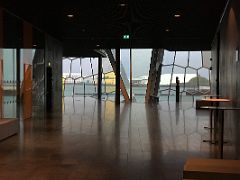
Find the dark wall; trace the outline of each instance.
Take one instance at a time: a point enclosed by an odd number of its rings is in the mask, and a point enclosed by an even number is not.
[[[212,67],[211,74],[211,90],[212,92],[210,93],[214,94],[217,94],[217,68],[218,52],[218,38],[216,37],[213,42],[212,45],[212,49],[211,56],[212,60],[211,67]]]
[[[223,104],[226,105],[240,107],[240,55],[239,51],[240,43],[240,10],[239,12],[240,2],[237,0],[233,0],[229,2],[229,3],[222,20],[220,26],[218,33],[219,33],[219,40],[217,34],[213,42],[212,50],[212,54],[213,62],[212,61],[213,69],[212,74],[213,92],[216,92],[216,83],[215,83],[217,75],[217,57],[218,55],[217,50],[217,46],[218,40],[220,44],[219,51],[219,92],[221,96],[231,99],[231,104]],[[236,146],[236,159],[240,154],[240,148],[236,145],[240,144],[240,137],[238,132],[240,132],[240,123],[239,119],[240,113],[239,111],[230,111],[225,113],[225,134],[231,142],[234,142]]]
[[[0,59],[3,59],[3,48],[11,48],[16,49],[18,48],[22,50],[29,49],[36,49],[33,59],[32,64],[33,69],[32,73],[33,79],[32,94],[33,106],[42,107],[44,108],[46,101],[46,83],[47,79],[46,74],[46,69],[49,63],[50,63],[53,70],[52,85],[52,103],[53,101],[52,108],[61,110],[62,99],[62,46],[61,42],[55,39],[49,35],[18,17],[8,11],[5,10],[0,7]],[[12,73],[20,79],[21,79],[21,71],[19,66],[19,74],[17,72],[15,69]],[[20,54],[20,58],[25,59],[23,58],[23,54]],[[20,87],[18,93],[20,94]]]
[[[33,104],[36,106],[44,106],[45,86],[45,74],[44,49],[36,49],[35,54],[33,60],[33,83],[34,81],[33,90]]]
[[[220,95],[227,97],[233,100],[233,104],[238,104],[240,101],[240,92],[237,91],[238,86],[240,83],[240,79],[238,74],[240,66],[240,60],[236,61],[239,59],[238,54],[238,50],[240,45],[239,40],[240,28],[239,15],[239,9],[235,8],[237,0],[233,0],[229,5],[225,13],[219,29],[220,37],[219,39],[217,34],[216,36],[212,47],[212,56],[213,60],[212,65],[213,65],[212,78],[212,82],[216,90],[216,86],[215,82],[217,78],[217,47],[218,41],[220,41],[219,54],[219,87]]]
[[[51,66],[52,70],[52,106],[54,110],[61,110],[62,106],[61,107],[62,103],[62,44],[57,40],[48,35],[46,35],[45,40],[45,68],[46,70],[48,66]],[[47,82],[47,78],[45,82],[46,84]],[[44,86],[47,87],[47,84]]]

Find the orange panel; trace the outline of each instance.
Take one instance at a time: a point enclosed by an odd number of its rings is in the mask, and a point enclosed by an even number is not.
[[[32,116],[32,65],[26,64],[24,64],[24,78],[22,86],[23,90],[23,117],[24,119],[31,118]]]
[[[2,49],[0,49],[0,118],[4,117],[3,116],[3,111],[4,113],[3,108],[3,60],[1,54],[2,56]]]

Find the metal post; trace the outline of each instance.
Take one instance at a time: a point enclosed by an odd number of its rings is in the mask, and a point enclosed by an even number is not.
[[[84,89],[84,98],[86,96],[86,92],[85,85],[85,81],[83,85]]]
[[[115,102],[116,104],[120,104],[120,48],[116,48],[116,72],[115,76],[116,80],[116,84],[115,88],[116,86]]]
[[[222,110],[221,114],[222,118],[221,116],[221,123],[220,121],[221,125],[220,123],[221,128],[221,132],[220,143],[219,142],[220,146],[220,158],[223,159],[223,151],[224,137],[224,110]]]
[[[134,100],[133,99],[132,94],[132,49],[130,45],[130,101]]]
[[[179,102],[179,95],[180,91],[179,80],[177,76],[176,79],[176,102]]]
[[[16,77],[17,81],[16,85],[17,95],[17,118],[20,118],[20,99],[21,95],[20,88],[21,84],[20,79],[20,69],[21,51],[19,46],[16,51],[16,62],[17,60],[16,65]]]
[[[103,57],[99,56],[98,61],[98,99],[101,100],[102,92],[102,58]]]

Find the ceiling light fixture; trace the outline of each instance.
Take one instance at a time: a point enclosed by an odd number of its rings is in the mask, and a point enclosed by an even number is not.
[[[171,30],[167,28],[167,29],[164,30],[167,32],[169,32]]]
[[[72,14],[68,14],[67,17],[72,18],[75,16]]]
[[[175,14],[174,17],[177,18],[181,17],[181,15],[179,14]]]
[[[130,38],[130,35],[129,34],[125,34],[121,37],[126,40]]]
[[[124,3],[120,3],[119,6],[121,7],[125,7],[127,5]]]

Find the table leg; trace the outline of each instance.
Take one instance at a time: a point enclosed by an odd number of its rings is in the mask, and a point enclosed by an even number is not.
[[[212,129],[214,129],[213,126],[213,119],[212,118],[213,112],[212,108],[210,111],[210,127],[206,126],[205,125],[204,129],[210,129],[210,133],[212,133]]]
[[[212,118],[213,114],[213,110],[211,108],[210,113],[210,127],[203,127],[206,128],[210,129],[210,140],[203,140],[203,142],[208,142],[212,144],[215,144],[215,139],[213,142],[213,138],[211,137],[213,137],[213,133],[212,133],[214,128],[213,125],[213,116]]]
[[[215,143],[218,141],[217,137],[219,133],[218,134],[219,130],[219,122],[220,124],[219,119],[219,111],[217,110],[215,110],[214,115],[214,132],[213,137],[214,135],[213,140]]]
[[[212,132],[213,126],[213,122],[212,118],[213,110],[211,110],[210,113],[210,131],[211,141],[212,139]]]
[[[220,140],[220,158],[223,159],[223,151],[224,137],[224,110],[222,110],[221,112],[222,118],[221,116],[220,128],[221,126]]]

